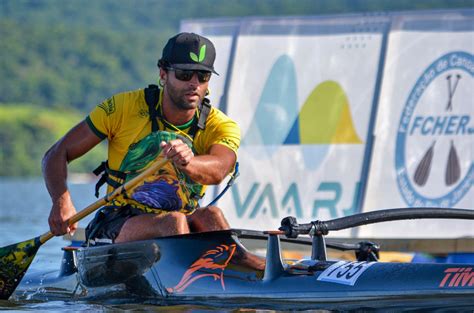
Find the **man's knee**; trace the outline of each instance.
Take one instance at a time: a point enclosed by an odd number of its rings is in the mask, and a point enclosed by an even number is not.
[[[170,212],[163,216],[159,215],[157,215],[155,221],[161,226],[165,226],[162,224],[164,224],[168,227],[175,228],[179,234],[190,232],[189,231],[186,215],[180,212]]]
[[[202,214],[214,218],[218,219],[219,218],[224,218],[224,216],[222,210],[216,206],[209,206],[207,207],[199,209],[202,210]]]
[[[223,212],[217,207],[213,206],[208,206],[210,207],[200,208],[194,212],[191,216],[188,217],[189,224],[191,228],[191,231],[195,232],[214,231],[218,230],[229,229],[230,227],[227,221],[224,216]]]

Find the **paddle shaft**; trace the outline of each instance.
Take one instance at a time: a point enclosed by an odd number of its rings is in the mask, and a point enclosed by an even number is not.
[[[113,191],[108,194],[104,197],[91,204],[73,216],[68,220],[68,224],[71,225],[81,220],[90,214],[106,204],[115,198],[119,195],[126,192],[126,190],[133,188],[141,182],[147,177],[153,174],[165,165],[169,160],[167,159],[163,159],[155,162],[153,164],[140,174]],[[42,244],[55,236],[49,231],[41,235],[39,239]]]

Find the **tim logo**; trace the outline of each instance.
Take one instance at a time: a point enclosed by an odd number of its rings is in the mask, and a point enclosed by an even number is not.
[[[452,207],[466,195],[473,184],[474,176],[474,165],[472,152],[474,129],[473,113],[474,105],[474,56],[466,52],[459,51],[449,53],[438,58],[423,72],[410,92],[401,116],[397,134],[395,160],[398,187],[407,205],[418,207],[427,206]]]
[[[464,268],[449,268],[444,271],[445,275],[441,282],[439,286],[440,288],[459,287],[474,287],[474,273],[470,267]]]
[[[223,273],[234,253],[236,248],[236,244],[227,245],[221,244],[215,248],[206,252],[196,261],[192,264],[184,274],[179,283],[174,288],[167,288],[167,291],[171,293],[178,293],[182,292],[190,285],[196,281],[205,277],[212,277],[215,281],[219,280],[223,290],[225,290],[225,286]]]

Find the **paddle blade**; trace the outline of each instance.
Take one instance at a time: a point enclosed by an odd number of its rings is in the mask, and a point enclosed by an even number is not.
[[[0,300],[7,300],[17,287],[32,261],[42,243],[40,241],[40,236],[32,239],[19,243],[0,248]]]
[[[448,156],[448,161],[445,174],[445,185],[450,186],[454,184],[459,180],[461,173],[459,159],[456,148],[455,147],[453,141],[451,141],[451,145]]]
[[[413,180],[418,185],[422,187],[426,184],[430,172],[433,156],[433,151],[435,143],[435,141],[426,152],[416,169]]]

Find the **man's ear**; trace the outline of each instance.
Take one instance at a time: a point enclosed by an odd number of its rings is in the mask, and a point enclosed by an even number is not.
[[[160,69],[159,78],[161,82],[162,80],[163,84],[166,82],[168,74],[167,71],[161,68]]]

